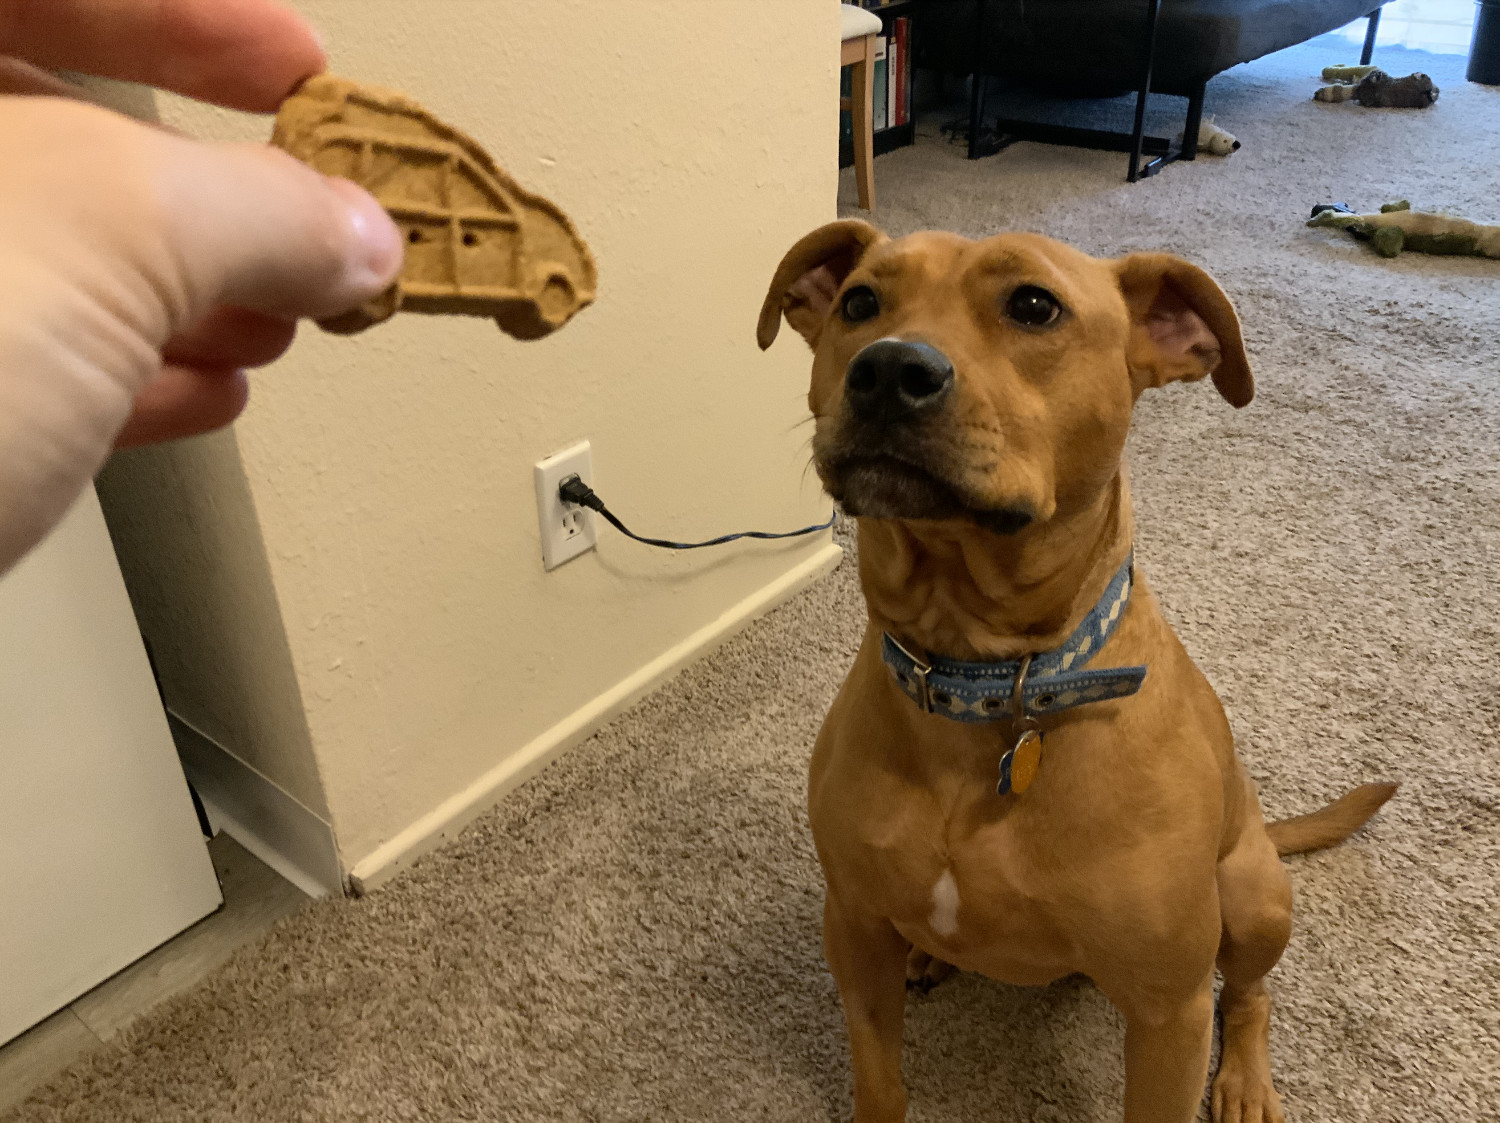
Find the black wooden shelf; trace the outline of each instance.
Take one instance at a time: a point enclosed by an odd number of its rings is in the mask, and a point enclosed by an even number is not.
[[[893,150],[913,144],[915,134],[914,123],[909,121],[906,124],[876,131],[873,138],[873,152],[877,157]],[[840,168],[853,166],[853,150],[852,139],[841,137],[839,163]]]
[[[876,157],[914,143],[915,133],[914,121],[909,120],[904,124],[876,130],[873,137],[873,150]],[[883,5],[864,9],[882,17],[883,26],[887,19],[902,15],[909,15],[918,4],[920,0],[891,0]],[[853,138],[840,137],[839,168],[853,166]],[[905,92],[907,105],[911,106],[911,87],[915,67],[909,62],[907,68],[907,88]],[[911,35],[915,38],[915,23],[913,19]],[[907,50],[912,51],[910,39]]]

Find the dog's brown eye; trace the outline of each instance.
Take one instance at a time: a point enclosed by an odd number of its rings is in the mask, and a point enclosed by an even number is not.
[[[1007,315],[1013,320],[1024,325],[1035,327],[1045,325],[1055,320],[1061,312],[1061,305],[1050,292],[1037,286],[1025,285],[1013,291],[1007,305]]]
[[[880,309],[877,295],[867,286],[858,286],[847,291],[842,299],[841,314],[846,322],[855,323],[866,321],[878,315]]]

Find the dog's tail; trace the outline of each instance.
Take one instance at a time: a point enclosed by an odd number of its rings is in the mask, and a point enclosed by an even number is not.
[[[1396,792],[1398,785],[1394,783],[1367,783],[1356,788],[1318,811],[1285,819],[1268,824],[1267,831],[1280,856],[1284,856],[1329,848],[1342,842],[1361,826]]]

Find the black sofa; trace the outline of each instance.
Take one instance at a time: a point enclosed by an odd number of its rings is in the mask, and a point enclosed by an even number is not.
[[[1363,17],[1370,18],[1361,62],[1370,59],[1382,0],[924,0],[918,7],[916,65],[974,77],[969,128],[970,157],[987,154],[1018,138],[1123,150],[1131,153],[1130,180],[1154,173],[1173,159],[1194,159],[1206,83],[1215,75],[1235,65],[1305,41]],[[986,142],[981,125],[984,79],[992,75],[1047,91],[1077,97],[1108,97],[1136,90],[1138,100],[1134,133],[1120,134],[1001,120]],[[1182,146],[1175,152],[1165,140],[1142,135],[1145,102],[1152,91],[1188,97],[1189,102]]]

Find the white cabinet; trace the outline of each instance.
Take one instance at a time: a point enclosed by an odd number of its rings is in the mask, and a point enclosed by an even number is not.
[[[0,581],[0,1043],[10,1039],[219,907],[221,896],[96,498],[89,489],[51,537]]]

